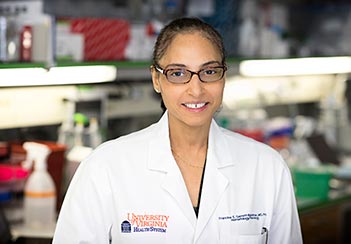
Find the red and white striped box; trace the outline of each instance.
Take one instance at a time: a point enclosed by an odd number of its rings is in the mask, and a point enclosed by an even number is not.
[[[125,59],[125,49],[128,44],[130,35],[130,25],[127,20],[119,19],[90,18],[89,18],[78,18],[70,20],[71,32],[75,33],[79,33],[84,35],[84,61],[102,61],[121,60]]]

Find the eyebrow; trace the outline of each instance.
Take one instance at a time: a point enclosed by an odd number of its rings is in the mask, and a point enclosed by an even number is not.
[[[179,64],[175,63],[173,64],[169,64],[163,69],[169,69],[167,68],[173,67],[186,68],[187,66],[183,64]],[[218,65],[222,64],[218,61],[211,61],[207,62],[201,65],[201,69],[202,68],[209,65],[214,64]]]

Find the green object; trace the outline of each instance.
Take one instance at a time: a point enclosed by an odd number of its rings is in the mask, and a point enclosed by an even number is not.
[[[83,115],[85,114],[79,113],[75,113],[74,116],[74,121],[77,123],[84,124],[82,125],[87,125],[89,121],[87,117],[88,116]]]
[[[307,169],[295,169],[293,172],[293,176],[296,189],[296,198],[308,198],[327,199],[329,192],[330,188],[329,183],[333,173],[327,171]]]
[[[219,122],[219,123],[221,127],[229,129],[230,122],[228,118],[224,117],[220,119]]]

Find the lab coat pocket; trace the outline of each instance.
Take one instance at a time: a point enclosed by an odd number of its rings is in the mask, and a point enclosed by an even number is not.
[[[268,229],[265,223],[266,217],[265,219],[266,214],[248,213],[250,214],[227,214],[222,216],[229,216],[225,218],[223,217],[218,218],[219,224],[219,235],[220,243],[233,244],[266,244],[268,236]]]
[[[220,243],[223,244],[264,244],[268,243],[268,229],[261,224],[256,222],[247,223],[239,223],[231,223],[231,225],[222,225],[220,228]]]
[[[265,232],[264,234],[256,235],[245,235],[229,236],[225,237],[227,238],[222,239],[220,243],[223,244],[266,244],[267,242],[267,235]]]

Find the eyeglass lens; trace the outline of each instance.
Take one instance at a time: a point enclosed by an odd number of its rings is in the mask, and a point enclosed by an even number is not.
[[[222,67],[210,67],[203,69],[198,72],[193,72],[189,70],[181,68],[169,69],[165,70],[165,74],[167,78],[170,82],[177,83],[187,83],[191,79],[194,74],[198,75],[200,80],[204,82],[213,82],[219,80],[223,77],[225,68],[221,66]]]

